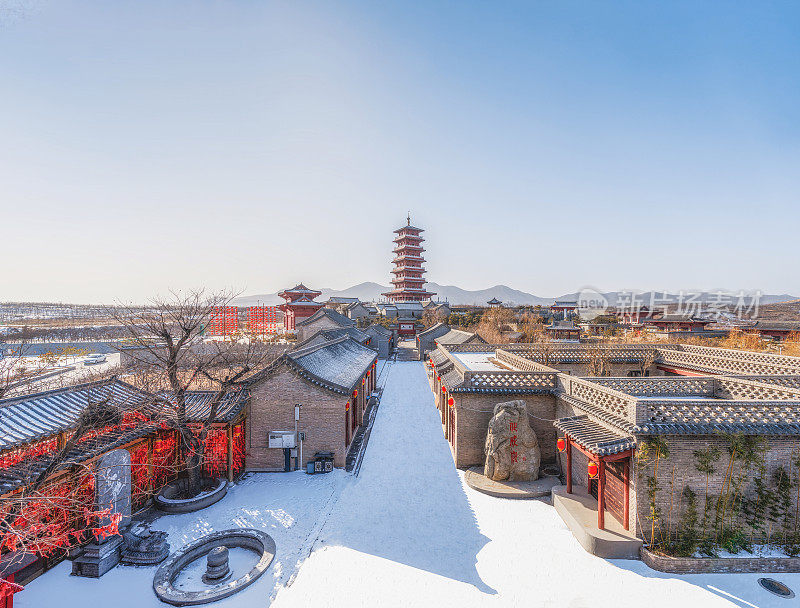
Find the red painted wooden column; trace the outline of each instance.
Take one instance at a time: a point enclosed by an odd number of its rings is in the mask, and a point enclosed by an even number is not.
[[[601,456],[598,460],[598,529],[603,530],[604,528],[604,518],[605,502],[604,498],[605,482],[605,463]]]
[[[623,469],[624,483],[624,490],[625,494],[624,499],[624,512],[623,521],[625,529],[629,531],[629,477],[630,473],[629,469],[630,465],[630,457],[625,460]]]
[[[568,435],[565,435],[566,443],[566,491],[568,494],[572,493],[572,442]]]

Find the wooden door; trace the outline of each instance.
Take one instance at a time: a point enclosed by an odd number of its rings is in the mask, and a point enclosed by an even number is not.
[[[624,524],[625,495],[626,491],[624,479],[624,469],[627,459],[605,463],[605,480],[604,493],[606,510],[612,514],[620,523]],[[597,478],[589,479],[589,492],[593,497],[597,498],[598,494],[598,485]]]

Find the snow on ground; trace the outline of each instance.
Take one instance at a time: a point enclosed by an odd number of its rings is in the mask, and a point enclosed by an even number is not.
[[[785,607],[785,600],[769,594],[755,583],[759,575],[706,575],[676,576],[653,571],[637,560],[603,560],[585,552],[549,503],[498,499],[475,492],[463,483],[463,474],[455,469],[421,363],[397,363],[388,368],[388,381],[359,477],[342,493],[323,529],[314,551],[299,572],[292,585],[280,591],[272,608],[346,606],[436,606],[545,606],[577,608],[603,606],[704,606]],[[800,574],[782,574],[775,577],[800,591]]]
[[[264,473],[251,475],[233,487],[222,501],[200,512],[181,515],[164,515],[152,524],[153,529],[167,530],[172,551],[213,531],[235,528],[256,528],[266,531],[276,541],[276,557],[268,571],[250,587],[232,597],[214,604],[220,608],[247,608],[268,606],[278,589],[287,583],[299,564],[307,557],[311,541],[315,538],[318,522],[324,521],[325,515],[341,490],[349,484],[351,477],[343,471],[338,470],[326,475],[309,476],[302,472],[274,474]],[[111,607],[116,608],[163,608],[167,606],[157,599],[152,590],[152,581],[155,567],[116,567],[100,579],[70,577],[71,562],[65,561],[32,582],[15,597],[15,608],[42,608],[56,606],[63,608]]]
[[[307,476],[302,473],[253,475],[235,487],[223,501],[199,513],[160,518],[153,527],[168,530],[173,549],[215,529],[256,526],[275,537],[278,556],[265,576],[245,591],[214,606],[234,608],[272,606],[276,608],[306,607],[405,606],[550,606],[562,608],[691,606],[756,608],[793,605],[761,589],[755,581],[760,575],[671,575],[653,571],[638,561],[601,559],[585,553],[550,505],[540,501],[518,501],[493,498],[470,490],[454,467],[421,362],[398,362],[384,366],[378,383],[386,386],[359,477],[354,479],[340,470],[329,475]],[[67,561],[34,582],[16,598],[18,608],[57,606],[65,608],[90,604],[117,608],[162,606],[151,591],[153,568],[118,567],[99,580],[71,578]],[[774,575],[796,591],[800,590],[800,574]]]

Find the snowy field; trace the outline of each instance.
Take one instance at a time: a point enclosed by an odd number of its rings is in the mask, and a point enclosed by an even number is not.
[[[153,527],[168,530],[173,548],[213,530],[237,526],[262,528],[275,538],[278,555],[266,575],[245,592],[213,605],[228,608],[272,606],[276,608],[377,606],[384,607],[550,606],[559,608],[634,607],[778,607],[798,604],[771,595],[756,584],[759,575],[670,575],[651,570],[639,561],[598,559],[583,550],[550,505],[539,501],[516,501],[493,498],[470,490],[453,464],[423,368],[420,362],[397,362],[386,367],[378,382],[388,380],[359,478],[341,472],[311,477],[301,473],[254,475],[235,487],[224,500],[201,513],[162,517]],[[67,576],[70,565],[67,561],[34,582],[15,599],[17,608],[56,606],[64,608],[92,605],[120,608],[161,606],[151,591],[152,568],[117,568],[98,581]],[[800,574],[774,575],[796,591],[800,591]]]

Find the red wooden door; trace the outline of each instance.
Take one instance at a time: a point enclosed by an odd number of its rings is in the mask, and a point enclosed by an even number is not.
[[[624,525],[624,519],[625,497],[626,489],[624,479],[624,469],[626,460],[614,461],[605,463],[605,478],[604,493],[606,510],[612,514],[618,521]],[[593,497],[597,498],[598,494],[598,482],[597,478],[589,479],[589,492]]]

